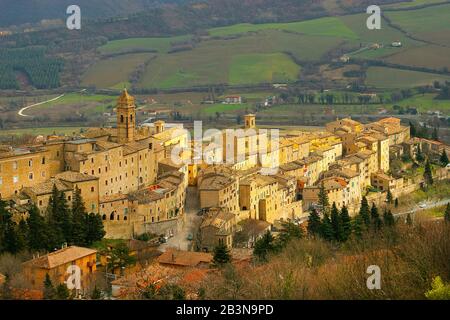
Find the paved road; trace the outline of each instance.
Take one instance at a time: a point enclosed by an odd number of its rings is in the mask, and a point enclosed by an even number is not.
[[[176,248],[180,250],[190,251],[192,243],[193,242],[187,239],[189,234],[195,236],[196,231],[201,221],[201,217],[197,215],[200,207],[196,187],[191,186],[187,188],[185,210],[185,223],[183,229],[178,232],[174,237],[168,239],[167,243],[161,244],[160,249],[164,250],[168,248]]]
[[[450,204],[450,198],[446,198],[448,199],[445,199],[433,202],[424,202],[426,205],[427,206],[423,208],[419,207],[420,206],[416,204],[414,208],[410,210],[403,212],[394,214],[394,216],[401,216],[409,214],[407,213],[413,214],[422,211],[438,207],[446,206],[449,202]]]
[[[44,101],[27,106],[22,108],[18,111],[18,115],[24,117],[31,117],[30,115],[24,114],[24,110],[25,111],[33,107],[45,104],[51,102],[56,101],[65,96],[65,94],[62,94],[54,98]],[[79,91],[80,93],[86,91],[86,89],[82,89],[84,90]]]

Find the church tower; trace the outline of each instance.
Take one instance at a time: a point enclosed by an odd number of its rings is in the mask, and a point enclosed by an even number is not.
[[[128,94],[127,90],[125,88],[118,100],[117,107],[117,131],[118,143],[125,143],[134,141],[135,125],[135,108],[134,97]]]

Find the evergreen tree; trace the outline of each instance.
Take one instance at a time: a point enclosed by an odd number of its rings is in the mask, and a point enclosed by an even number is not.
[[[377,207],[376,208],[375,203],[373,203],[370,214],[372,223],[374,228],[374,230],[380,230],[382,226],[382,221],[379,215]]]
[[[4,249],[8,252],[14,254],[20,251],[20,245],[19,241],[18,236],[15,229],[15,224],[12,220],[7,224],[4,236]]]
[[[104,229],[103,223],[100,214],[91,213],[88,215],[86,215],[87,225],[87,232],[85,242],[87,245],[91,245],[93,242],[98,241],[102,239],[106,233]]]
[[[389,204],[391,204],[393,201],[393,196],[390,190],[391,189],[388,189],[386,199]]]
[[[11,220],[11,216],[10,212],[6,209],[7,203],[4,201],[0,199],[0,253],[6,250],[5,247],[5,236],[6,232],[9,227]]]
[[[52,250],[51,242],[49,238],[49,232],[48,227],[44,218],[40,215],[39,210],[34,204],[29,211],[29,217],[27,221],[28,227],[28,233],[27,238],[28,248],[33,251],[48,250]]]
[[[28,226],[27,222],[23,219],[21,219],[17,227],[17,237],[18,241],[19,251],[24,250],[27,248],[27,240],[29,229],[28,231]]]
[[[395,208],[397,208],[399,204],[398,198],[396,198],[394,204]]]
[[[308,219],[308,225],[307,229],[309,234],[314,235],[318,235],[320,234],[321,226],[321,222],[320,217],[316,210],[314,209],[312,209]]]
[[[49,233],[49,246],[51,251],[55,249],[60,248],[65,241],[65,238],[62,226],[62,222],[60,218],[61,214],[60,213],[61,206],[59,204],[60,197],[60,193],[57,188],[55,183],[52,190],[52,195],[50,196],[46,214]]]
[[[66,285],[62,283],[58,285],[56,289],[56,293],[55,298],[58,300],[65,300],[69,299],[70,295],[70,293]]]
[[[81,196],[81,190],[77,187],[74,194],[73,198],[72,207],[72,229],[71,242],[75,245],[81,246],[85,246],[88,240],[88,236],[87,232],[88,230],[88,226],[87,221],[88,219],[86,211],[83,200]]]
[[[326,240],[331,241],[334,239],[334,235],[333,228],[329,215],[327,213],[323,215],[321,226],[321,236]]]
[[[287,222],[282,225],[283,228],[280,233],[276,242],[277,246],[277,249],[281,250],[285,247],[287,243],[293,239],[300,239],[303,237],[303,233],[302,229],[298,226],[291,222]]]
[[[56,291],[50,278],[49,274],[46,274],[44,282],[44,299],[47,300],[51,300],[56,298]]]
[[[446,209],[444,215],[444,221],[450,223],[450,203],[448,203],[446,207]]]
[[[346,206],[344,205],[341,210],[340,216],[341,216],[342,227],[343,231],[343,241],[345,241],[350,237],[352,230],[351,218],[350,218],[348,210]]]
[[[344,233],[341,218],[335,202],[334,201],[332,206],[331,213],[331,222],[333,230],[333,235],[335,240],[340,241],[342,241],[344,237]]]
[[[321,208],[322,210],[322,214],[328,213],[329,209],[329,202],[328,195],[325,189],[324,184],[322,181],[320,188],[318,196],[318,204]]]
[[[445,149],[444,148],[440,157],[440,162],[444,168],[449,162],[449,160]]]
[[[432,185],[433,183],[432,171],[431,168],[429,160],[427,160],[425,166],[424,172],[423,174],[425,181],[427,185]]]
[[[227,247],[223,242],[220,242],[214,249],[213,254],[214,252],[213,260],[213,264],[216,266],[221,266],[230,262],[231,260],[231,256]]]
[[[364,196],[361,201],[361,207],[360,205],[359,215],[360,215],[362,220],[364,223],[366,228],[369,228],[371,224],[370,217],[370,210],[368,202],[366,197]]]
[[[409,212],[407,214],[406,220],[406,224],[411,226],[413,222],[412,219],[412,218]]]
[[[352,229],[354,234],[359,238],[362,236],[363,231],[365,227],[365,224],[363,219],[361,215],[357,215],[352,221]]]
[[[136,258],[130,254],[128,246],[124,243],[120,243],[112,248],[108,260],[108,270],[112,270],[119,269],[122,275],[125,268],[136,263]]]
[[[384,224],[387,226],[393,226],[395,224],[395,220],[393,215],[391,211],[392,210],[386,210],[385,208],[383,216]]]
[[[255,242],[253,254],[261,261],[267,261],[267,257],[269,253],[274,251],[274,239],[272,235],[268,230],[263,236]]]
[[[70,210],[65,196],[63,192],[60,192],[59,195],[58,203],[57,216],[58,222],[62,231],[64,239],[65,242],[69,243],[71,242],[72,234],[72,223],[71,210]]]

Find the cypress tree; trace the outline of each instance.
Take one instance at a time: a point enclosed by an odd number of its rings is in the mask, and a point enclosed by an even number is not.
[[[39,210],[34,204],[29,211],[29,217],[27,221],[28,227],[28,233],[27,238],[28,248],[33,251],[46,250],[52,250],[51,242],[49,238],[49,233],[48,226],[45,220],[40,214]]]
[[[82,246],[86,245],[88,238],[87,232],[88,230],[87,219],[87,215],[83,200],[81,196],[81,190],[77,187],[74,194],[72,206],[72,228],[71,243],[76,244],[74,245]]]
[[[444,215],[444,221],[450,223],[450,203],[448,203],[446,207],[446,209]]]
[[[263,237],[259,239],[255,242],[253,254],[261,261],[266,261],[267,259],[268,253],[274,251],[274,239],[272,235],[268,230],[263,236]]]
[[[363,231],[365,227],[364,224],[365,224],[361,215],[357,215],[352,221],[352,226],[353,232],[359,239],[362,235]]]
[[[318,204],[322,209],[322,214],[328,213],[329,209],[329,202],[328,195],[325,189],[324,184],[322,181],[320,188],[318,196]]]
[[[59,248],[65,241],[64,233],[62,227],[62,222],[60,218],[60,210],[61,206],[59,205],[60,195],[59,191],[58,191],[56,186],[54,183],[52,191],[52,195],[50,196],[46,214],[48,227],[49,227],[49,243],[50,251]]]
[[[87,245],[91,245],[93,242],[98,241],[102,239],[106,233],[104,229],[103,223],[100,214],[91,213],[88,215],[86,215],[87,225],[87,230],[85,242]]]
[[[339,212],[335,203],[333,202],[332,208],[331,211],[331,222],[333,230],[334,239],[338,241],[342,241],[344,237],[344,232],[343,230],[341,218]]]
[[[29,230],[28,231],[28,226],[27,222],[23,219],[21,219],[17,227],[17,236],[19,247],[19,251],[23,250],[27,248],[27,238]]]
[[[220,242],[214,249],[213,254],[214,252],[213,260],[213,264],[216,266],[221,266],[231,261],[231,256],[228,249],[223,242]]]
[[[309,234],[314,235],[318,235],[320,234],[321,226],[321,222],[320,217],[316,210],[314,209],[312,209],[308,219],[308,225],[307,229]]]
[[[431,168],[429,161],[430,160],[427,160],[425,165],[425,169],[423,175],[425,180],[427,184],[431,185],[433,184],[433,180]]]
[[[373,224],[374,230],[380,230],[382,226],[382,222],[378,212],[378,210],[374,202],[371,209],[371,220]]]
[[[359,214],[367,229],[368,228],[369,228],[371,224],[370,217],[370,210],[368,202],[366,197],[364,196],[361,201],[361,205],[360,207]]]
[[[445,167],[449,162],[449,160],[445,149],[444,148],[440,157],[440,161],[443,167]]]
[[[71,242],[72,234],[72,225],[71,210],[70,210],[65,196],[63,192],[60,192],[59,195],[57,213],[57,217],[64,239],[65,242],[69,243]]]
[[[47,273],[45,277],[44,284],[44,299],[47,300],[51,300],[56,298],[56,292],[52,282],[48,273]]]
[[[343,240],[345,241],[350,237],[352,230],[351,219],[349,215],[347,207],[344,205],[341,210],[341,214],[340,212],[341,217],[343,232]]]
[[[8,252],[14,254],[20,251],[21,250],[19,240],[17,233],[15,229],[15,223],[11,220],[7,223],[4,235],[4,249]]]
[[[331,241],[335,238],[334,237],[333,227],[329,216],[327,212],[323,217],[322,219],[321,228],[321,236],[326,240]]]
[[[11,220],[11,216],[10,212],[6,209],[7,203],[4,201],[0,199],[0,253],[4,251],[5,249],[5,239],[4,241],[6,231],[9,226],[10,220]]]

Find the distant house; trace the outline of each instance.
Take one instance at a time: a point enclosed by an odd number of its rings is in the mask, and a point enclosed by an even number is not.
[[[241,104],[242,102],[242,97],[240,96],[227,96],[226,98],[225,96],[224,103],[227,104]]]
[[[200,227],[201,241],[201,249],[208,251],[212,251],[217,245],[222,244],[226,245],[229,248],[231,248],[233,244],[233,234],[235,230],[235,215],[224,208],[210,208],[204,216],[203,220]]]
[[[348,63],[350,59],[350,57],[346,55],[344,55],[340,57],[339,60],[344,63]]]
[[[172,249],[169,249],[157,258],[157,262],[162,265],[166,266],[186,268],[187,267],[208,267],[213,259],[212,254],[208,253],[200,252],[184,251]]]
[[[97,255],[97,251],[92,249],[74,246],[70,246],[33,259],[23,263],[23,271],[26,279],[30,281],[34,289],[42,289],[46,274],[48,274],[55,285],[62,283],[67,280],[69,267],[74,266],[79,266],[81,273],[81,288],[88,288],[92,280],[91,275],[96,272]]]

